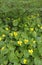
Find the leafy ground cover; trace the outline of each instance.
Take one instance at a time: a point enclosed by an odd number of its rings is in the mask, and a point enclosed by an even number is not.
[[[42,65],[42,1],[40,0],[7,0],[9,1],[5,0],[0,0],[0,65]]]

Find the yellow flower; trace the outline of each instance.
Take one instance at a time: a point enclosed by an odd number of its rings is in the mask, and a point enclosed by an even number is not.
[[[4,50],[5,48],[6,47],[2,47],[1,50]]]
[[[25,64],[27,64],[27,59],[24,59],[23,62]]]
[[[34,28],[30,28],[30,31],[34,31]]]
[[[18,43],[21,47],[22,44],[22,41],[18,41]]]
[[[17,36],[19,34],[16,32],[14,32],[14,36]]]
[[[9,28],[8,27],[4,29],[6,29],[8,32]]]
[[[1,36],[0,38],[0,42],[2,40]]]
[[[32,55],[33,54],[33,50],[32,49],[30,50],[27,51]]]
[[[42,29],[42,26],[39,28]]]
[[[26,44],[30,41],[27,39],[25,39],[24,42]]]
[[[7,35],[3,34],[2,33],[2,37],[5,37]]]

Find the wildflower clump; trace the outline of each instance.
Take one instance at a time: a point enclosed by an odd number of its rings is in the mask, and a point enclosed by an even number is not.
[[[0,0],[0,65],[42,65],[42,0]]]

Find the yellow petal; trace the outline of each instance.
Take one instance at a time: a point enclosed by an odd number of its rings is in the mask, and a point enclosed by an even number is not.
[[[10,29],[8,28],[4,28],[8,31]]]
[[[33,50],[32,49],[30,50],[27,51],[32,55],[33,54]]]
[[[18,41],[18,43],[21,47],[22,44],[22,41]]]
[[[42,26],[39,28],[42,29]]]
[[[13,33],[15,37],[16,36],[19,34],[16,32]]]
[[[2,33],[2,37],[5,37],[7,35],[3,34]]]
[[[1,50],[4,50],[5,47],[2,47]]]
[[[25,64],[27,64],[27,59],[24,59],[23,62]]]
[[[24,42],[26,44],[30,41],[27,39],[25,39]]]
[[[2,40],[1,36],[0,38],[0,42]]]
[[[30,31],[34,31],[34,28],[30,28]]]

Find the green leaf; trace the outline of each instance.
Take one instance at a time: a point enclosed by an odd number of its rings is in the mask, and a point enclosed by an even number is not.
[[[28,58],[29,56],[28,51],[26,50],[22,51],[24,52],[24,58]]]
[[[35,65],[42,65],[42,61],[38,58],[37,57],[34,59]]]
[[[13,26],[17,26],[20,21],[20,18],[19,18],[15,20],[13,20]]]
[[[17,64],[18,60],[18,59],[14,52],[10,52],[10,54],[8,54],[8,58],[10,62],[14,63],[15,61]]]

